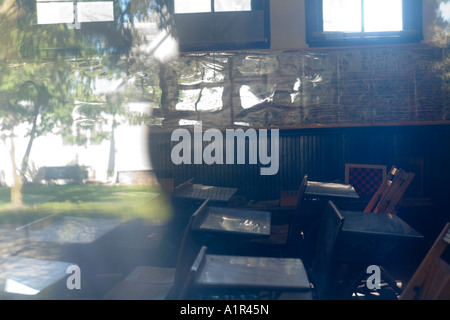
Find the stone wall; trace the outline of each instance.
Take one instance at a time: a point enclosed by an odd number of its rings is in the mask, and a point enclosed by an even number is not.
[[[313,125],[361,125],[424,122],[438,122],[450,120],[450,112],[440,71],[437,66],[442,60],[442,49],[422,44],[329,49],[313,49],[293,51],[269,51],[186,54],[171,63],[159,66],[159,85],[162,91],[161,106],[154,110],[154,117],[163,118],[163,126],[168,129],[201,120],[204,127],[224,128],[236,126],[265,127],[301,127]]]

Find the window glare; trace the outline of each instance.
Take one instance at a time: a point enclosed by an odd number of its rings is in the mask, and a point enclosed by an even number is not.
[[[69,2],[51,2],[47,3],[37,3],[36,7],[37,9],[37,24],[49,24],[70,23],[74,23],[74,10],[73,3]]]
[[[439,7],[440,15],[441,16],[443,20],[448,21],[450,20],[450,3],[447,2],[447,3],[442,2]]]
[[[354,32],[361,32],[361,0],[323,0],[323,25],[324,31],[331,31]]]
[[[194,0],[196,1],[188,0],[174,0],[174,11],[176,14],[185,13],[194,13],[207,12],[211,12],[211,1],[209,0]]]
[[[219,12],[224,11],[250,11],[251,9],[251,0],[215,0],[214,4],[215,10],[215,11]]]
[[[402,7],[402,0],[364,0],[364,15],[365,13],[364,21],[365,31],[368,32],[399,31],[403,30]]]
[[[364,32],[371,32],[398,31],[403,30],[402,5],[403,0],[364,0]],[[361,32],[361,0],[323,0],[323,23],[324,31],[357,32]]]

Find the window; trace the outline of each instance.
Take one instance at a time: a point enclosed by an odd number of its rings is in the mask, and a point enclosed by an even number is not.
[[[251,0],[198,0],[194,1],[190,0],[174,0],[174,9],[176,14],[185,13],[213,12],[222,12],[245,11],[251,11]]]
[[[212,7],[211,5],[211,1],[209,0],[198,0],[194,2],[195,1],[183,0],[174,0],[174,13],[177,14],[190,13],[211,12]]]
[[[173,5],[174,23],[181,51],[205,51],[270,48],[270,23],[269,0],[174,0]]]
[[[422,38],[422,0],[310,0],[306,0],[306,31],[307,41],[310,46],[332,46],[411,42],[419,42]]]
[[[69,26],[80,28],[79,23],[114,21],[114,5],[113,1],[78,2],[74,3],[73,1],[63,0],[37,0],[36,4],[37,16],[37,24],[57,24],[64,23],[69,24]]]

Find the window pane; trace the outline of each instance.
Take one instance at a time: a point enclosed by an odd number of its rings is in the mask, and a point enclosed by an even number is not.
[[[185,13],[211,12],[211,0],[174,0],[174,11],[176,14]]]
[[[37,3],[37,24],[51,24],[70,23],[74,23],[74,7],[72,2],[50,2],[46,3]]]
[[[450,3],[446,3],[442,2],[441,3],[439,7],[440,17],[447,22],[450,20]]]
[[[88,22],[109,21],[114,21],[114,5],[113,1],[100,1],[98,2],[78,2],[77,5],[78,22]]]
[[[365,0],[364,5],[364,27],[366,32],[400,31],[403,30],[402,7],[402,0]]]
[[[361,0],[323,0],[323,22],[324,31],[331,31],[354,32],[361,32]]]
[[[220,11],[250,11],[251,9],[251,0],[215,0],[214,5],[215,7],[215,11],[219,12]]]

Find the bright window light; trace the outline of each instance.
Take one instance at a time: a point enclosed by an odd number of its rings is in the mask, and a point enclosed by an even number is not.
[[[349,32],[361,32],[361,0],[323,0],[323,29],[330,32],[334,31]]]
[[[324,31],[333,32],[375,32],[398,31],[403,30],[403,19],[402,0],[323,0],[323,27]],[[361,9],[364,5],[364,10]]]
[[[6,292],[19,294],[28,295],[35,295],[39,293],[41,291],[32,288],[19,282],[12,279],[6,279],[6,282],[4,291]]]
[[[211,0],[174,0],[174,12],[177,14],[185,13],[189,13],[212,12]],[[247,11],[251,11],[251,0],[214,0],[214,11],[217,12]]]
[[[70,23],[74,23],[74,8],[72,2],[51,2],[47,3],[37,3],[37,24],[49,24]]]
[[[402,31],[403,30],[402,7],[402,0],[364,0],[364,28],[366,32]]]
[[[449,21],[450,19],[450,3],[446,2],[441,2],[440,6],[439,7],[440,14],[442,18],[446,21]]]
[[[114,21],[114,6],[113,1],[99,1],[97,2],[77,2],[77,6],[78,22],[88,22],[109,21]]]
[[[233,11],[251,11],[251,0],[215,0],[214,5],[214,9],[216,12]]]
[[[176,14],[187,13],[211,12],[211,0],[174,0],[174,11]]]
[[[114,21],[114,5],[113,1],[101,1],[79,2],[75,5],[77,6],[76,11],[77,16],[75,16],[74,5],[73,1],[53,1],[49,2],[37,1],[37,24],[57,24],[66,23],[70,24],[76,22],[91,22],[110,21]]]
[[[264,101],[264,99],[259,98],[253,94],[250,87],[246,85],[242,85],[240,89],[240,96],[242,108],[247,109],[252,107]]]

